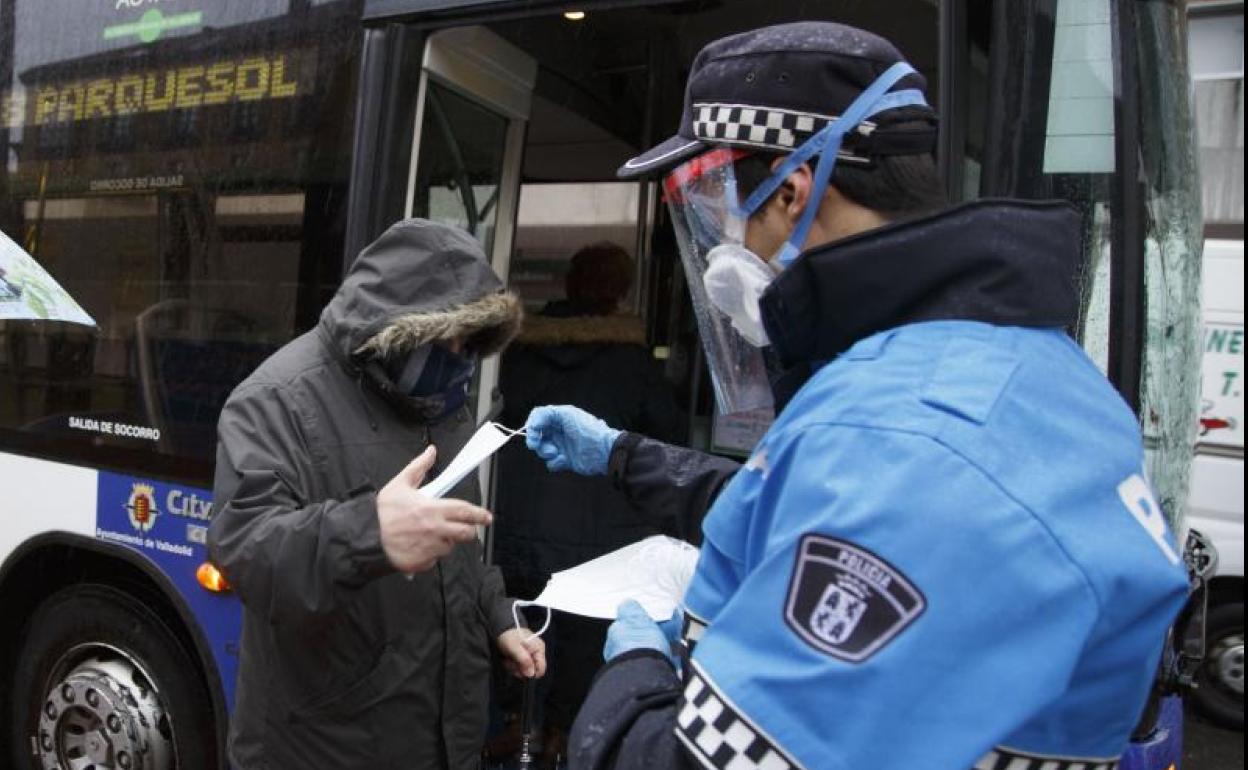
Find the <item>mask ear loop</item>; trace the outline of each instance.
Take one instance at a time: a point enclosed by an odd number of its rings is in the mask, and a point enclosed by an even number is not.
[[[515,622],[515,629],[526,630],[523,623],[520,623],[520,607],[537,607],[538,602],[526,602],[523,598],[512,601],[512,618]],[[523,427],[513,431],[502,423],[490,422],[496,431],[505,434],[508,441],[518,436],[528,436]],[[549,607],[542,606],[547,614],[547,618],[537,632],[529,636],[529,639],[544,634],[550,626],[550,618],[552,614]]]
[[[519,608],[522,606],[539,606],[536,601],[514,600],[512,606],[512,611],[514,623],[516,628],[523,631],[528,629],[521,622],[519,615]],[[549,627],[552,619],[552,610],[547,606],[543,605],[546,612],[546,617],[545,621],[538,631],[531,634],[528,638],[539,637],[543,635]]]
[[[422,345],[410,353],[408,359],[395,384],[403,394],[410,393],[422,374],[432,351],[432,343]]]

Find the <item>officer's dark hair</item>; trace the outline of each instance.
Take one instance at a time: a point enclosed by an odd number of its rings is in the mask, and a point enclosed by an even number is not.
[[[846,198],[889,219],[906,218],[932,212],[948,205],[947,196],[932,153],[876,156],[868,166],[840,160],[835,166],[830,183]],[[739,194],[743,200],[772,173],[773,162],[784,155],[772,152],[756,152],[735,163]],[[817,162],[816,158],[809,161],[812,171]],[[909,124],[899,124],[897,128],[906,128]]]

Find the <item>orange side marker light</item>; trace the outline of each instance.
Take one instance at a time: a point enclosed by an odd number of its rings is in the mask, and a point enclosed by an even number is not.
[[[223,573],[214,565],[210,562],[206,561],[199,566],[196,572],[196,578],[198,583],[205,589],[211,592],[218,593],[230,592],[231,588]]]

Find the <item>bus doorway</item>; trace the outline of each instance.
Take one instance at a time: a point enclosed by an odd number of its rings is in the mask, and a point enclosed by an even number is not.
[[[937,4],[923,0],[903,0],[887,13],[860,5],[836,9],[784,8],[759,0],[731,4],[663,5],[595,10],[585,14],[540,14],[477,24],[412,18],[402,60],[417,62],[400,82],[392,147],[379,155],[404,174],[402,184],[381,184],[394,216],[426,217],[464,227],[481,239],[497,271],[523,300],[531,321],[568,310],[567,283],[575,254],[586,248],[625,259],[630,278],[609,314],[617,316],[608,335],[645,351],[639,366],[647,370],[646,383],[629,391],[650,393],[646,407],[630,410],[663,414],[626,426],[705,450],[743,458],[770,423],[771,413],[721,414],[717,411],[678,254],[656,183],[617,180],[615,171],[679,122],[682,85],[695,53],[708,41],[737,30],[801,19],[822,18],[872,29],[895,41],[929,83],[930,99],[938,97],[939,17]],[[508,382],[497,361],[483,361],[474,390],[478,421],[504,413],[511,422],[523,422],[515,381]],[[491,494],[508,480],[485,469],[481,479]],[[541,323],[544,334],[559,323]]]
[[[743,458],[770,423],[771,414],[750,413],[727,416],[718,413],[679,258],[659,186],[651,181],[619,181],[614,173],[627,160],[665,136],[679,123],[683,86],[694,55],[706,42],[734,31],[802,19],[836,21],[869,29],[895,41],[928,82],[931,99],[937,96],[939,19],[937,3],[908,0],[886,10],[868,4],[793,7],[751,0],[729,4],[681,4],[588,11],[585,15],[552,14],[490,24],[491,30],[534,57],[537,67],[530,118],[523,152],[520,203],[516,216],[510,285],[522,296],[531,315],[567,297],[565,283],[573,256],[583,247],[606,244],[620,248],[632,258],[633,282],[616,311],[640,319],[651,366],[662,371],[681,424],[676,429],[660,431],[696,448]]]

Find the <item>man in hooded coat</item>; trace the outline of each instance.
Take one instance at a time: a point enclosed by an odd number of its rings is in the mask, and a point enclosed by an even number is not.
[[[546,667],[541,640],[515,628],[499,572],[483,563],[476,526],[489,523],[490,514],[474,505],[481,497],[473,474],[442,500],[429,499],[415,490],[457,453],[476,429],[465,398],[476,358],[501,351],[520,328],[521,306],[494,274],[477,242],[459,229],[420,220],[398,222],[361,253],[315,328],[284,346],[235,389],[220,415],[210,552],[245,604],[237,699],[230,734],[229,758],[238,768],[477,768],[486,727],[491,640],[515,674],[539,677]]]

